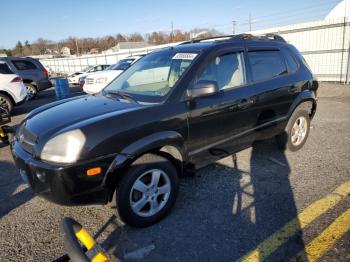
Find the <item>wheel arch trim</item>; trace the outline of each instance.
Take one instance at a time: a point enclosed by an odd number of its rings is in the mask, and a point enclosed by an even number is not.
[[[294,101],[291,106],[288,113],[289,117],[291,116],[297,107],[306,102],[310,102],[312,103],[310,110],[310,118],[311,120],[314,116],[316,112],[317,104],[317,99],[313,91],[309,90],[303,90]]]
[[[138,140],[128,146],[118,153],[112,162],[107,171],[103,183],[103,187],[110,187],[111,180],[114,188],[115,184],[114,183],[116,178],[114,179],[111,177],[120,177],[120,175],[114,176],[114,175],[118,170],[121,171],[126,167],[130,165],[134,160],[148,152],[158,152],[167,154],[177,161],[182,164],[188,159],[187,152],[185,147],[184,138],[178,132],[172,131],[162,131],[145,137]]]

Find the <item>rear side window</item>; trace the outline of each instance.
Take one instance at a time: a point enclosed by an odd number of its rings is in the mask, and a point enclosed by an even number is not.
[[[286,63],[285,65],[284,59],[280,51],[276,51],[272,50],[273,51],[252,51],[248,52],[249,62],[251,67],[253,80],[255,82],[267,80],[275,77],[281,75],[286,74],[287,72]]]
[[[28,70],[37,69],[37,68],[34,63],[30,62],[31,61],[21,60],[12,60],[13,65],[15,66],[17,70]]]
[[[13,74],[13,73],[10,69],[6,63],[0,63],[0,74]]]
[[[288,65],[289,73],[293,73],[297,71],[298,67],[298,65],[295,59],[292,55],[290,51],[286,51],[284,52],[285,56],[287,65]]]

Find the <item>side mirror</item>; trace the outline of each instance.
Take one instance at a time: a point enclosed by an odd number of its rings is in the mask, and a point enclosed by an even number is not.
[[[187,90],[187,96],[190,98],[195,98],[199,97],[210,96],[216,94],[220,91],[219,88],[219,87],[216,81],[208,80],[201,80],[192,88]]]

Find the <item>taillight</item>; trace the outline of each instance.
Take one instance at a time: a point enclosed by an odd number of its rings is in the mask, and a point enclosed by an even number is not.
[[[22,82],[22,78],[20,77],[16,77],[10,82],[13,83]]]
[[[48,75],[48,71],[45,69],[41,71],[43,72],[42,73],[46,75]]]

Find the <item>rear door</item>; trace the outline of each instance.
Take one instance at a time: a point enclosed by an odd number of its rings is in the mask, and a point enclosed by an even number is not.
[[[193,84],[201,80],[213,80],[217,82],[220,89],[220,93],[209,97],[200,97],[195,100],[195,104],[189,114],[189,154],[193,161],[198,167],[212,161],[223,157],[244,147],[252,141],[252,130],[256,122],[254,88],[247,83],[243,49],[233,49],[218,53],[209,59],[206,67],[199,73],[197,78]]]
[[[297,65],[295,61],[289,61],[288,64],[282,49],[274,47],[268,48],[258,48],[252,47],[248,49],[247,58],[248,62],[249,80],[256,91],[256,101],[258,110],[257,115],[257,128],[259,131],[260,138],[266,138],[274,135],[280,131],[280,127],[279,124],[285,121],[289,111],[289,109],[295,98],[300,92],[302,87],[297,82],[293,74],[297,69]]]

